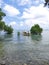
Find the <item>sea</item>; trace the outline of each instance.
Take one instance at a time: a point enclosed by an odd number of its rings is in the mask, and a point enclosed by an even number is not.
[[[41,35],[37,35],[25,36],[23,34],[17,35],[17,31],[16,31],[12,34],[11,35],[7,34],[1,35],[0,33],[0,64],[11,65],[49,65],[49,31],[48,30],[44,30]]]

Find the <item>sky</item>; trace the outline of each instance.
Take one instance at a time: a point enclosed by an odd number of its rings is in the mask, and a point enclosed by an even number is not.
[[[4,20],[7,25],[11,25],[15,30],[28,30],[29,31],[31,27],[35,24],[39,24],[41,28],[42,27],[44,29],[49,29],[49,8],[46,6],[45,8],[44,5],[45,1],[43,0],[0,0],[0,8],[2,8],[2,10],[6,15],[7,16],[3,18],[3,22]]]

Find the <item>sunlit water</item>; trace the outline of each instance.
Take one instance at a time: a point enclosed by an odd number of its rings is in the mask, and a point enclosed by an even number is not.
[[[22,36],[24,35],[17,36],[17,35],[16,31],[13,35],[8,35],[4,34],[6,35],[1,35],[0,38],[0,64],[3,60],[4,61],[8,64],[6,65],[11,64],[16,64],[17,63],[19,65],[23,65],[21,64],[25,63],[29,65],[32,65],[30,64],[35,65],[36,65],[40,64],[44,62],[48,62],[49,64],[49,31],[44,31],[41,36],[37,35],[29,36]],[[37,63],[36,64],[36,62],[37,62]],[[45,64],[44,63],[44,65],[45,65]]]

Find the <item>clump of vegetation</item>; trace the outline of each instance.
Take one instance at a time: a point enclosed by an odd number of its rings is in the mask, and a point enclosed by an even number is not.
[[[44,6],[47,6],[47,4],[49,8],[49,0],[45,0]]]
[[[7,34],[12,34],[13,30],[11,26],[6,25],[4,21],[2,21],[3,17],[7,15],[3,12],[2,11],[0,7],[0,31],[3,30],[7,32]]]
[[[44,29],[40,28],[41,27],[37,24],[33,25],[35,26],[32,26],[30,30],[31,34],[40,35],[41,35],[41,34],[43,30]]]
[[[7,34],[11,34],[13,31],[12,27],[10,26],[5,25],[4,27],[4,31],[8,32],[7,33]]]
[[[18,37],[20,34],[20,32],[17,32]]]
[[[1,7],[0,10],[0,22],[3,18],[4,17],[7,15],[3,12],[2,11]]]
[[[1,21],[0,22],[0,30],[3,30],[5,25],[5,22]]]

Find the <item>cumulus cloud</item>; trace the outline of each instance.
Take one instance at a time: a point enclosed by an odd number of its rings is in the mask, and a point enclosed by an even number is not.
[[[35,5],[36,4],[43,3],[46,1],[44,0],[34,0]]]
[[[17,24],[16,23],[14,20],[12,23],[11,21],[9,25],[13,26]]]
[[[21,26],[22,28],[24,23],[23,22],[19,22],[19,23],[15,21],[13,21],[8,24],[10,25],[14,28],[12,29],[15,29],[19,30],[21,28],[22,30]]]
[[[19,26],[17,22],[15,21],[13,21],[8,24],[11,25],[14,30],[19,28]]]
[[[48,28],[49,27],[49,8],[46,7],[43,7],[44,6],[44,4],[40,4],[40,2],[44,2],[44,0],[9,0],[9,1],[12,1],[17,3],[17,5],[21,5],[21,6],[24,6],[23,11],[22,13],[18,9],[12,6],[7,4],[4,6],[4,10],[5,10],[8,16],[11,16],[13,18],[14,21],[10,22],[10,24],[9,25],[11,25],[15,29],[16,28],[16,29],[27,29],[28,30],[29,29],[29,31],[32,25],[34,25],[34,24],[39,24],[42,28]],[[17,16],[18,14],[23,14],[18,17],[19,18],[19,23],[17,18],[17,22],[14,20],[13,16]],[[33,5],[33,2],[35,5],[39,3],[39,5],[38,6],[35,6]],[[31,6],[29,6],[28,8],[25,8],[26,7],[25,5],[31,5]],[[32,5],[31,4],[32,4]]]
[[[4,9],[6,12],[8,16],[12,16],[12,17],[17,15],[20,14],[19,10],[14,7],[10,5],[6,4],[4,7]]]
[[[25,9],[21,18],[19,19],[24,19],[24,21],[20,21],[19,23],[17,22],[18,23],[14,22],[11,22],[10,25],[12,25],[14,27],[21,29],[23,28],[24,29],[30,30],[31,26],[35,25],[33,24],[38,24],[43,28],[45,29],[49,27],[49,9],[45,7],[45,9],[41,3],[38,7],[34,6],[32,6],[29,8]]]
[[[28,27],[29,25],[29,29],[32,25],[36,24],[38,24],[42,27],[45,28],[49,26],[48,22],[49,24],[49,9],[45,7],[45,9],[41,3],[38,7],[34,6],[32,6],[29,8],[24,10],[23,15],[21,18],[25,19],[25,23]]]
[[[29,29],[26,23],[22,21],[20,22],[13,21],[9,23],[9,27],[11,25],[14,30],[20,30],[18,31],[22,30],[26,30],[25,31],[27,30],[28,32]]]
[[[22,18],[34,18],[40,16],[47,16],[49,13],[49,12],[46,7],[45,9],[42,4],[37,7],[35,6],[31,6],[30,8],[24,10]]]

